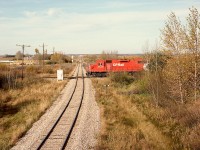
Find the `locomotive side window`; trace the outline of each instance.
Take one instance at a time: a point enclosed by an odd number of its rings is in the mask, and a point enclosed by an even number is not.
[[[104,65],[102,63],[98,63],[98,67],[102,67]]]
[[[130,60],[120,60],[120,62],[130,62]]]
[[[106,63],[112,63],[112,60],[106,60]]]

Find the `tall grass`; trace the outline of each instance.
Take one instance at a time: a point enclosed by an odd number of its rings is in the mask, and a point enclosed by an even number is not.
[[[1,111],[0,112],[0,149],[8,149],[31,127],[32,123],[36,121],[45,111],[52,103],[54,101],[61,90],[66,83],[66,81],[64,82],[50,81],[45,81],[41,82],[38,82],[33,84],[29,84],[29,88],[18,89],[14,89],[10,90],[6,93],[2,91],[0,93],[1,97],[0,102]]]
[[[199,141],[195,139],[200,139],[200,136],[198,131],[200,124],[200,113],[199,109],[200,103],[198,102],[193,103],[193,102],[185,104],[177,104],[175,99],[174,101],[167,99],[169,98],[164,95],[165,94],[159,93],[159,106],[157,107],[156,108],[153,96],[149,82],[146,77],[147,76],[143,76],[143,77],[132,84],[127,90],[128,93],[131,93],[130,97],[132,102],[137,105],[137,107],[148,119],[149,120],[165,135],[171,139],[172,143],[173,149],[199,149],[200,147],[200,141]]]
[[[156,128],[154,124],[151,123],[141,111],[139,111],[129,95],[128,90],[131,86],[132,88],[131,82],[133,82],[133,77],[128,76],[123,74],[121,78],[130,80],[125,80],[127,84],[119,83],[114,79],[113,83],[113,78],[120,78],[117,76],[108,78],[98,79],[93,79],[93,84],[96,89],[96,99],[102,109],[102,118],[103,122],[102,127],[101,134],[99,138],[99,143],[96,149],[170,149],[171,141],[169,138],[164,135]],[[104,85],[106,85],[109,84],[111,85],[106,89]]]
[[[125,77],[128,76],[123,73],[121,77],[113,75],[108,78],[98,79],[93,79],[93,84],[96,89],[96,99],[102,109],[102,121],[103,119],[102,129],[97,149],[196,149],[194,150],[200,149],[200,108],[200,101],[184,104],[177,104],[176,101],[169,100],[160,93],[159,98],[159,104],[157,107],[155,104],[151,89],[152,88],[146,75],[141,75],[139,78],[135,77]],[[105,88],[107,84],[111,85],[109,87]]]
[[[71,73],[73,66],[74,68],[75,64],[67,63],[68,64],[63,64],[61,65],[57,64],[45,65],[44,68],[40,65],[36,66],[31,65],[33,66],[27,66],[25,69],[26,73],[29,74],[42,74],[40,73],[49,74],[54,74],[56,76],[57,71],[58,69],[62,69],[64,73],[65,74],[69,74],[70,71]]]
[[[8,88],[8,79],[6,74],[8,74],[8,68],[1,72],[0,75],[0,82],[2,86],[0,88],[0,149],[10,149],[13,144],[22,136],[25,134],[25,133],[40,116],[50,107],[53,102],[57,97],[67,82],[67,80],[62,82],[58,82],[55,80],[48,80],[44,79],[37,75],[37,71],[38,71],[37,67],[34,66],[25,68],[25,77],[22,82],[20,76],[20,72],[12,76],[16,77],[12,84],[16,83],[17,86]],[[68,73],[74,68],[68,67]]]

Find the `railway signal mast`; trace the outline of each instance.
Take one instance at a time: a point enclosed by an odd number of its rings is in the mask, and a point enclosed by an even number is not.
[[[24,63],[24,48],[26,47],[30,47],[30,45],[23,45],[25,44],[21,45],[17,44],[15,45],[18,46],[22,47],[22,54],[23,52],[22,59],[22,81],[24,77],[23,73],[24,67],[24,65],[23,67]]]

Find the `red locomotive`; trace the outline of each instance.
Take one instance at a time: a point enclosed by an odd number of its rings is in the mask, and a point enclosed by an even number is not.
[[[96,76],[101,77],[106,76],[107,73],[112,72],[125,72],[132,73],[141,71],[145,69],[146,68],[146,64],[144,62],[142,58],[137,58],[133,60],[97,60],[95,64],[90,64],[86,69],[87,73],[85,74],[88,76]]]

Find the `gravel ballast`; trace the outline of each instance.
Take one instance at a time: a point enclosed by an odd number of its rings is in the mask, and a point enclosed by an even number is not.
[[[85,79],[85,92],[84,99],[80,114],[78,119],[77,124],[74,129],[71,137],[67,147],[66,149],[76,150],[85,149],[83,150],[90,149],[95,149],[95,147],[97,143],[97,139],[98,133],[100,129],[100,111],[95,100],[95,91],[93,87],[90,79]]]
[[[91,80],[86,78],[85,81],[85,93],[82,106],[81,109],[76,125],[73,131],[69,142],[66,149],[95,149],[95,145],[97,144],[97,137],[100,127],[100,113],[99,109],[95,100],[95,92],[92,86]],[[43,131],[45,131],[47,127],[48,126],[49,126],[53,123],[52,119],[59,115],[61,112],[64,106],[68,100],[73,90],[75,83],[75,79],[71,79],[62,91],[57,99],[53,104],[39,120],[33,124],[32,128],[27,132],[25,136],[20,139],[12,149],[13,150],[21,150],[34,149],[33,146],[34,143],[39,140],[42,135]]]

